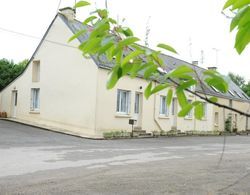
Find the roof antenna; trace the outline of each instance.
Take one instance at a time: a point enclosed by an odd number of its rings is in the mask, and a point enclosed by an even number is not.
[[[149,39],[149,35],[151,30],[150,27],[150,22],[151,16],[149,16],[146,24],[146,28],[145,41],[144,42],[146,47],[149,47],[149,42],[148,44]]]
[[[107,0],[105,0],[105,9],[108,10],[108,4]]]
[[[215,52],[215,66],[218,66],[218,55],[219,49],[217,48],[212,48]]]
[[[201,50],[200,53],[201,57],[200,55],[200,61],[202,66],[204,63],[204,50]]]
[[[190,36],[189,38],[189,53],[190,59],[192,62],[192,40]]]

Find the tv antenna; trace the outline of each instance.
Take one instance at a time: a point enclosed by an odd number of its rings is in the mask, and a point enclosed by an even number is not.
[[[144,42],[146,47],[149,47],[149,42],[148,44],[149,39],[149,35],[151,30],[150,27],[150,22],[151,16],[149,16],[147,20],[146,26],[145,41]]]

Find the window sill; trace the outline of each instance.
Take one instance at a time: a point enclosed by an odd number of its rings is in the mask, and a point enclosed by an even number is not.
[[[31,114],[40,114],[40,111],[32,111],[28,112]]]
[[[159,115],[158,118],[161,119],[170,119],[170,117],[168,116],[163,115]]]
[[[115,116],[117,118],[131,118],[131,116],[132,115],[128,114],[123,113],[125,114],[120,113],[116,113]]]
[[[184,120],[193,120],[193,117],[184,117]]]

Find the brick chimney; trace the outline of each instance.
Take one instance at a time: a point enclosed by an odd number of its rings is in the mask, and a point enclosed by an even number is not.
[[[209,67],[206,69],[211,70],[217,71],[217,67],[215,66],[211,66],[213,67]]]
[[[75,9],[74,9],[70,7],[64,7],[66,8],[62,8],[59,10],[61,14],[65,16],[69,21],[73,21],[75,18]]]

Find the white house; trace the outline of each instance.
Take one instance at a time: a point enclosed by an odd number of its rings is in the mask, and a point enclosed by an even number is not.
[[[0,93],[0,112],[6,111],[9,117],[22,122],[29,123],[57,130],[88,137],[102,137],[103,132],[118,130],[131,130],[128,120],[134,117],[137,121],[135,128],[145,130],[146,132],[176,129],[183,131],[194,130],[204,131],[223,130],[225,119],[230,116],[233,122],[233,127],[239,130],[245,130],[250,127],[248,118],[229,111],[225,110],[204,102],[205,116],[203,120],[196,120],[191,111],[185,119],[177,117],[179,106],[175,97],[170,107],[165,106],[165,93],[161,92],[152,96],[149,100],[144,100],[143,93],[148,81],[138,77],[134,79],[127,77],[122,78],[113,90],[106,90],[106,83],[109,71],[112,67],[112,63],[103,63],[99,61],[94,57],[90,59],[85,59],[77,48],[80,42],[87,37],[82,36],[68,44],[68,39],[76,32],[85,27],[80,22],[74,19],[74,11],[70,8],[65,8],[55,16],[44,36],[30,60],[24,72],[4,89]],[[206,93],[209,96],[215,96],[219,97],[219,102],[242,110],[249,113],[250,105],[250,98],[245,94],[232,82],[229,85],[230,90],[227,94],[223,94],[207,86]],[[194,65],[167,55],[160,55],[167,65],[166,69],[169,70],[179,65],[185,64],[194,68]],[[188,99],[192,101],[198,98],[190,94],[187,94]],[[198,85],[195,90],[200,93],[203,93]],[[199,73],[205,69],[197,67]]]

